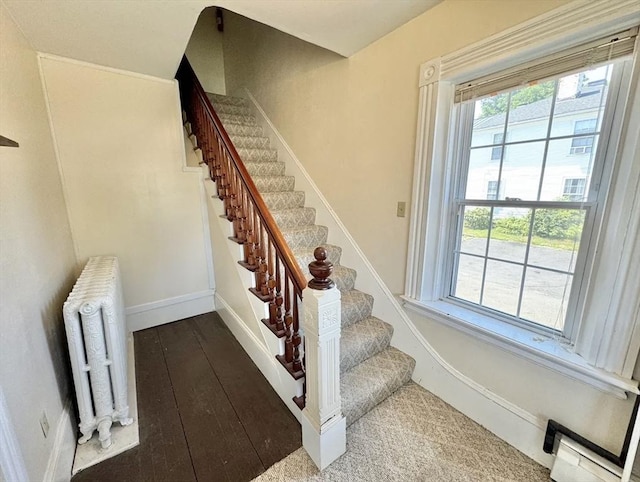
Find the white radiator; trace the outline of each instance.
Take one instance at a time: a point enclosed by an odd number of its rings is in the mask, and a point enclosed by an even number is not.
[[[77,443],[83,444],[91,438],[97,428],[102,448],[111,446],[111,424],[116,421],[123,425],[130,425],[127,385],[126,325],[118,262],[116,257],[99,256],[90,258],[63,307],[64,318],[80,419],[79,427],[82,435]]]

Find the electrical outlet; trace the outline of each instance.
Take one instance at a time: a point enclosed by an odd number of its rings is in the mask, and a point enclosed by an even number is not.
[[[43,411],[40,419],[40,423],[43,434],[45,438],[47,438],[49,431],[49,424],[46,413],[47,412]]]
[[[405,217],[406,213],[406,202],[399,201],[397,204],[397,217]]]

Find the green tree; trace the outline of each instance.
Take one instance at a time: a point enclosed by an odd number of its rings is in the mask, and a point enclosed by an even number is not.
[[[555,89],[555,81],[548,81],[542,83],[524,88],[512,93],[510,103],[510,108],[513,109],[519,106],[529,104],[552,96]],[[490,97],[481,100],[481,117],[486,117],[506,112],[509,96],[508,92]]]

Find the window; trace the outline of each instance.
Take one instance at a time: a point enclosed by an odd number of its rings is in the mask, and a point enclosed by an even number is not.
[[[589,29],[575,21],[567,51],[559,52],[540,22],[528,27],[540,35],[523,30],[512,58],[527,62],[519,65],[501,59],[501,71],[488,74],[496,64],[493,56],[516,42],[509,34],[483,43],[479,58],[477,45],[424,64],[420,68],[420,110],[412,216],[404,300],[406,307],[518,354],[620,396],[637,386],[631,379],[640,346],[640,321],[632,312],[640,295],[640,282],[624,282],[634,277],[632,268],[640,250],[640,228],[633,193],[640,180],[640,171],[632,166],[640,141],[623,126],[640,124],[640,113],[631,109],[629,98],[640,95],[640,86],[631,83],[631,73],[639,60],[634,51],[636,28],[594,40]],[[590,152],[575,156],[570,149],[581,138],[590,138]],[[573,20],[569,8],[557,36],[567,35],[566,23]],[[631,19],[625,17],[619,28],[632,28]],[[580,46],[577,32],[592,40]],[[508,139],[493,136],[509,131]],[[541,52],[549,57],[536,58],[533,52]],[[603,3],[598,7],[607,11],[610,7]]]
[[[499,183],[496,179],[496,181],[488,181],[487,188],[487,194],[486,199],[490,200],[494,200],[498,199],[499,195]]]
[[[594,136],[584,136],[582,137],[574,137],[572,140],[570,152],[572,154],[590,154],[592,151],[594,140]],[[578,136],[578,135],[594,133],[596,131],[597,119],[593,118],[594,119],[580,120],[576,121],[574,125],[574,135]],[[602,85],[604,87],[600,82],[598,85]]]
[[[570,201],[574,201],[578,202],[583,200],[585,191],[586,182],[586,178],[575,178],[573,179],[565,179],[563,188],[562,197]]]
[[[492,148],[491,153],[491,160],[500,160],[502,156],[503,146],[499,145]],[[493,135],[493,144],[502,144],[504,139],[504,135],[501,131],[501,133],[497,133]]]
[[[575,279],[581,277],[583,262],[578,263],[583,230],[592,230],[597,207],[595,191],[590,203],[582,202],[582,196],[568,198],[557,194],[566,188],[566,177],[577,171],[590,178],[593,172],[602,173],[602,156],[568,158],[563,147],[572,127],[593,133],[598,119],[602,119],[607,109],[606,87],[611,80],[614,64],[605,65],[562,76],[526,87],[517,87],[496,96],[462,102],[459,107],[461,122],[466,125],[459,130],[462,140],[455,158],[459,175],[453,185],[452,234],[449,244],[449,289],[444,296],[478,311],[498,316],[512,322],[529,324],[560,332],[564,330],[572,296],[578,296],[578,289],[573,289]],[[496,148],[483,145],[486,130],[497,127],[510,132],[510,140],[504,144],[497,169],[498,181],[489,181],[486,199],[476,197],[477,186],[496,171],[496,166],[486,161],[485,151]],[[594,81],[605,80],[600,89],[585,98],[580,95],[578,78],[586,78]],[[502,199],[498,194],[498,185],[509,184]],[[587,121],[575,120],[586,112],[594,117]]]

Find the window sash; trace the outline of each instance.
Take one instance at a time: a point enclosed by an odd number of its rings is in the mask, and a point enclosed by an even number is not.
[[[585,294],[588,283],[587,275],[594,256],[592,244],[595,228],[602,221],[602,211],[597,204],[604,201],[607,191],[599,189],[604,171],[604,154],[607,148],[607,142],[603,141],[599,143],[594,160],[587,198],[589,202],[507,201],[480,199],[466,199],[463,194],[466,187],[473,129],[474,101],[454,104],[454,116],[457,120],[457,125],[451,124],[457,139],[453,153],[455,170],[448,203],[450,207],[447,217],[447,226],[446,257],[444,263],[444,282],[440,288],[441,299],[459,304],[459,300],[451,296],[454,277],[456,251],[462,235],[460,208],[465,205],[494,207],[541,208],[555,208],[562,209],[581,208],[586,210],[579,250],[568,300],[562,335],[569,341],[575,340],[580,325],[582,308],[585,302]],[[575,133],[565,137],[574,139],[593,139],[593,136],[610,130],[615,110],[615,98],[620,87],[622,64],[614,64],[602,124],[598,132],[576,137]],[[535,331],[546,333],[559,333],[541,325],[498,312],[480,305],[465,301],[461,303],[474,311],[492,316],[517,325],[524,325]],[[549,142],[555,138],[550,136],[540,139]],[[557,77],[563,76],[566,72],[560,72]],[[509,144],[505,142],[499,147]]]

